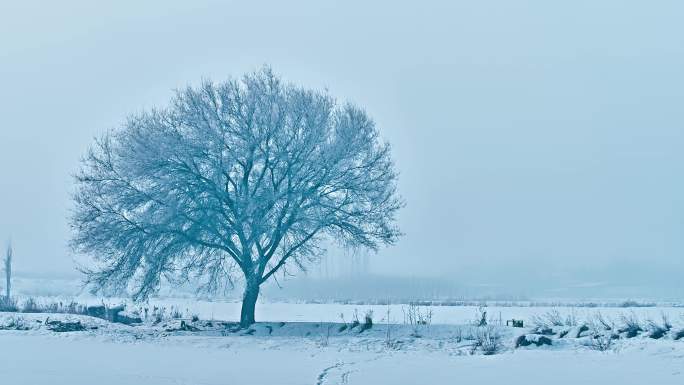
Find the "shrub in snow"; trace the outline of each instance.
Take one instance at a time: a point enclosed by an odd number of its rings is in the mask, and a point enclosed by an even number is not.
[[[567,315],[565,319],[565,326],[569,326],[574,327],[572,326],[577,326],[578,323],[574,308],[573,308],[570,313],[570,314]]]
[[[16,312],[19,310],[15,299],[7,297],[0,297],[0,312]]]
[[[463,331],[461,327],[459,327],[455,330],[453,339],[458,343],[462,342],[463,338]]]
[[[42,312],[42,310],[37,303],[34,298],[30,297],[24,302],[21,311],[25,313],[38,313]]]
[[[86,306],[73,301],[66,305],[67,306],[62,307],[62,311],[63,313],[74,314],[78,314],[85,315],[87,311],[87,306]],[[61,301],[60,304],[61,306]]]
[[[476,314],[475,325],[479,326],[480,327],[487,326],[487,316],[486,305],[482,306],[479,306]]]
[[[621,319],[623,326],[617,331],[620,333],[625,333],[627,338],[631,338],[636,337],[639,333],[643,331],[643,330],[637,317],[633,312],[629,315],[621,315]]]
[[[616,328],[612,320],[605,318],[600,312],[596,312],[594,316],[589,319],[588,322],[593,330],[600,330],[611,331]]]
[[[76,313],[79,314],[84,314],[89,316],[106,320],[110,322],[120,323],[128,325],[142,323],[142,319],[137,310],[133,311],[128,311],[125,305],[121,305],[110,307],[103,305],[90,306],[86,307],[83,313]]]
[[[364,318],[364,322],[361,326],[361,328],[359,331],[359,333],[363,332],[372,328],[373,326],[373,310],[369,310],[365,313]]]
[[[552,340],[546,336],[531,334],[527,335],[522,335],[517,338],[515,342],[515,348],[522,347],[530,346],[532,345],[537,346],[548,345],[552,345]]]
[[[417,337],[421,337],[420,328],[423,327],[429,328],[432,318],[433,313],[430,308],[424,309],[426,310],[421,310],[420,306],[413,304],[409,304],[407,308],[402,307],[402,311],[404,315],[404,324],[412,325],[413,331],[410,336]]]
[[[51,322],[49,319],[46,319],[45,324],[49,330],[56,332],[68,332],[81,331],[85,330],[85,326],[79,321],[75,322],[64,322],[56,320]]]
[[[409,304],[407,308],[402,307],[402,311],[404,319],[404,324],[413,325],[426,325],[431,323],[432,314],[432,310],[428,308],[423,311],[419,305]]]
[[[167,332],[180,331],[186,331],[195,332],[200,330],[198,328],[191,325],[185,321],[181,319],[179,327],[175,327],[167,328],[166,330]]]
[[[627,300],[627,301],[622,302],[619,306],[627,308],[628,307],[654,307],[657,305],[654,303],[642,303],[635,301],[631,300]]]
[[[607,351],[612,347],[614,338],[611,334],[601,333],[595,333],[592,337],[588,346],[593,349],[600,351]]]
[[[72,301],[66,305],[60,301],[61,302],[56,302],[48,303],[43,305],[39,304],[37,306],[37,311],[45,313],[56,313],[79,314],[86,314],[86,306],[77,303]]]
[[[183,318],[183,313],[177,308],[172,306],[171,309],[171,317],[174,319],[179,319]]]
[[[7,247],[6,255],[4,260],[5,280],[5,298],[9,300],[11,298],[12,264],[13,254],[13,250],[10,242]]]
[[[586,345],[594,350],[605,351],[611,348],[615,339],[619,339],[619,335],[613,332],[614,324],[603,317],[600,313],[596,313],[593,317],[588,320],[588,326],[591,331],[591,340]]]
[[[333,326],[332,324],[327,324],[325,328],[324,327],[324,332],[321,333],[321,336],[319,342],[318,341],[319,346],[323,347],[327,347],[329,344],[329,340]],[[269,334],[271,333],[269,330]]]
[[[112,322],[114,322],[129,325],[138,324],[142,323],[142,320],[137,312],[129,312],[122,310],[112,314]]]
[[[23,319],[19,317],[12,317],[8,319],[6,323],[0,325],[0,330],[29,330],[29,327],[25,324]]]
[[[536,315],[532,317],[532,323],[538,330],[553,329],[559,327],[570,326],[568,327],[577,326],[577,318],[575,314],[574,309],[564,319],[558,310],[553,309],[553,310],[548,311],[541,315]]]
[[[350,324],[350,329],[353,329],[361,324],[360,323],[358,316],[358,310],[356,309],[354,309],[354,311],[351,326]]]
[[[343,312],[342,314],[341,312],[339,316],[341,321],[341,325],[338,329],[338,333],[340,333],[346,330],[347,330],[348,326],[346,323]]]
[[[661,316],[663,321],[659,324],[652,320],[648,320],[649,337],[655,339],[659,339],[663,337],[666,333],[670,331],[672,327],[667,316],[663,313]]]
[[[570,337],[577,338],[588,336],[590,329],[586,324],[582,324],[581,326],[573,328],[570,333]]]
[[[659,327],[656,328],[650,331],[649,336],[650,338],[655,339],[659,339],[663,337],[667,332],[667,331]]]
[[[553,335],[555,334],[553,329],[549,327],[538,326],[538,327],[533,328],[532,331],[534,334],[547,335]]]
[[[476,336],[478,327],[469,326],[471,327],[467,327],[463,330],[462,339],[468,341],[475,341],[477,340],[477,336]]]
[[[496,329],[492,326],[483,326],[478,328],[476,334],[476,338],[475,347],[479,347],[484,355],[492,355],[498,353],[502,347],[501,336]]]
[[[684,338],[684,329],[680,330],[673,335],[673,339],[676,340],[678,340]]]
[[[90,315],[87,310],[87,306],[75,302],[71,302],[66,304],[62,302],[39,303],[34,298],[30,297],[25,300],[21,307],[18,306],[16,300],[11,298],[0,297],[0,312],[18,312],[20,311],[26,313],[60,313],[69,314]]]
[[[548,325],[555,326],[564,326],[564,323],[562,318],[560,314],[557,310],[554,309],[545,313],[545,317],[548,322]]]

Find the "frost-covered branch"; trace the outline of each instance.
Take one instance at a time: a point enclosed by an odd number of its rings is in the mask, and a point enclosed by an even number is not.
[[[163,277],[173,281],[202,280],[206,289],[215,290],[224,283],[232,285],[234,272],[240,271],[247,287],[258,293],[258,286],[290,263],[301,268],[322,251],[320,246],[325,238],[349,247],[364,247],[372,250],[395,243],[400,234],[394,218],[402,203],[396,192],[396,176],[388,144],[381,141],[374,124],[364,111],[352,105],[339,105],[329,95],[283,83],[269,68],[223,83],[204,82],[200,87],[179,90],[170,106],[132,116],[121,128],[110,132],[99,139],[88,153],[76,178],[75,208],[71,223],[74,230],[73,244],[74,250],[94,256],[95,266],[85,271],[97,289],[121,290],[132,287],[136,296],[142,299],[157,289]]]

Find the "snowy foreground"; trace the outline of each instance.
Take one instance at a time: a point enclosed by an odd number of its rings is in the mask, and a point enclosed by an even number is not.
[[[558,327],[567,333],[565,337],[548,334],[552,346],[514,347],[517,337],[535,332],[529,328],[494,327],[487,330],[500,336],[501,345],[497,354],[486,356],[477,344],[479,332],[485,329],[467,325],[389,325],[378,322],[364,330],[363,324],[280,322],[260,323],[247,330],[240,330],[232,323],[170,319],[156,324],[145,323],[136,327],[118,324],[86,316],[58,314],[34,314],[0,313],[0,350],[0,379],[2,384],[63,384],[67,385],[176,384],[300,384],[304,385],[335,384],[442,384],[465,383],[492,384],[684,384],[684,339],[675,340],[675,330],[681,329],[681,319],[664,338],[651,339],[646,330],[633,338],[620,337],[605,351],[597,350],[592,336],[578,327]],[[81,330],[57,332],[73,328]]]

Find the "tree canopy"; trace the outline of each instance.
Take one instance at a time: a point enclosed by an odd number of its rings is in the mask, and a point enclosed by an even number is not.
[[[71,221],[74,232],[71,244],[76,251],[93,256],[94,264],[84,270],[89,282],[98,290],[131,290],[136,299],[144,298],[157,290],[163,278],[176,284],[190,280],[198,283],[202,289],[213,291],[233,284],[235,277],[243,278],[247,290],[258,291],[258,286],[276,273],[294,266],[304,268],[307,262],[321,254],[328,239],[348,247],[374,249],[395,243],[400,235],[395,216],[403,203],[396,190],[397,175],[391,157],[389,144],[381,140],[374,123],[362,109],[350,104],[340,104],[327,93],[306,89],[284,82],[268,67],[240,78],[218,83],[205,81],[199,86],[179,90],[168,106],[130,116],[124,125],[98,138],[85,157],[76,178],[75,205]]]

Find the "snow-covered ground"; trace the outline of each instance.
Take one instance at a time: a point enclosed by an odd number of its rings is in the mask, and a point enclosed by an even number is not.
[[[0,336],[0,375],[3,384],[26,385],[54,384],[75,385],[111,385],[134,384],[157,385],[181,384],[194,385],[258,384],[301,385],[330,384],[446,384],[463,383],[492,384],[564,384],[681,385],[684,381],[684,351],[672,343],[642,343],[627,347],[618,352],[605,353],[586,350],[519,350],[493,356],[456,356],[440,351],[405,351],[350,349],[337,346],[319,347],[304,339],[265,340],[252,337],[175,337],[160,341],[117,342],[101,338],[88,338],[69,336],[31,335],[3,332]]]
[[[674,340],[674,331],[683,327],[681,318],[673,319],[673,331],[658,340],[649,338],[646,331],[634,338],[620,338],[606,351],[598,351],[591,347],[592,337],[573,338],[550,336],[552,346],[514,348],[514,342],[519,335],[530,333],[529,329],[498,327],[490,329],[501,336],[501,349],[497,355],[484,355],[476,345],[479,328],[471,325],[446,324],[420,325],[389,324],[390,336],[379,312],[372,328],[361,331],[361,325],[313,322],[262,322],[247,330],[238,330],[233,324],[214,321],[167,320],[155,325],[125,326],[90,317],[73,315],[0,313],[0,327],[11,325],[25,330],[0,330],[0,379],[2,384],[98,384],[102,385],[141,384],[151,385],[182,384],[417,384],[421,383],[440,384],[467,383],[492,384],[679,384],[684,383],[684,339]],[[83,331],[57,333],[50,330],[55,321],[77,323]]]

